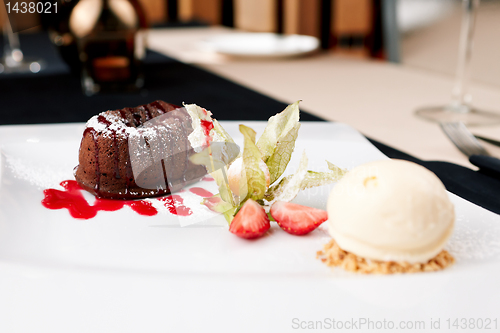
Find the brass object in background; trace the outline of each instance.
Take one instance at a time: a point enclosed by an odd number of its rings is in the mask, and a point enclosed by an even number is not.
[[[145,17],[147,22],[151,25],[158,23],[161,23],[167,20],[168,9],[167,6],[168,0],[139,0],[144,12]]]
[[[243,30],[257,32],[276,32],[277,24],[276,25],[277,11],[276,0],[272,1],[268,0],[254,0],[250,1],[246,0],[234,0],[234,17],[235,27]]]
[[[213,25],[220,25],[222,22],[222,4],[223,0],[178,0],[178,16],[181,21],[199,21],[207,23]],[[175,1],[173,0],[167,0],[170,1]]]
[[[373,34],[374,26],[374,0],[334,0],[332,8],[332,32],[335,42],[334,51],[345,55],[362,58],[368,58],[371,54],[370,48],[367,44],[367,38]]]
[[[313,36],[319,38],[321,37],[321,32],[320,15],[322,8],[322,0],[285,0],[283,8],[284,12],[284,25],[283,32],[286,34],[299,34]]]

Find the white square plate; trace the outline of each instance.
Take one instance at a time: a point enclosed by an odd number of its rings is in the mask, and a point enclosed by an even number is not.
[[[451,194],[457,213],[456,229],[448,247],[458,262],[444,272],[394,276],[362,276],[329,269],[314,256],[330,238],[324,225],[309,235],[301,237],[289,235],[274,224],[266,237],[253,241],[240,239],[229,233],[226,221],[198,204],[201,198],[188,191],[179,193],[194,213],[187,218],[171,215],[156,198],[150,201],[160,210],[156,216],[140,216],[127,207],[115,212],[99,212],[94,219],[80,220],[72,218],[66,209],[50,210],[41,205],[45,188],[62,188],[57,184],[72,177],[72,172],[78,161],[78,150],[83,124],[67,125],[4,126],[0,128],[1,160],[0,197],[0,331],[74,332],[103,331],[160,331],[168,326],[173,332],[190,331],[287,332],[306,327],[309,321],[322,323],[324,329],[334,320],[351,322],[365,318],[374,321],[393,321],[397,328],[400,321],[424,321],[426,329],[430,329],[430,321],[440,319],[442,328],[446,328],[448,318],[492,318],[499,313],[500,287],[500,217]],[[292,174],[303,149],[308,154],[310,170],[326,170],[325,159],[348,169],[369,161],[387,158],[356,131],[342,123],[302,123],[294,155],[286,172]],[[331,185],[302,192],[294,202],[324,209]],[[227,131],[241,144],[237,122],[221,122]],[[192,185],[216,192],[215,183],[205,181]],[[260,134],[265,126],[265,122],[245,122]],[[89,203],[94,198],[86,194]]]

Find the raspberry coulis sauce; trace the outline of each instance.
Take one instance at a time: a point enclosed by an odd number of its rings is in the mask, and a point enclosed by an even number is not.
[[[194,187],[189,189],[190,192],[205,198],[210,197],[214,195],[210,192],[202,188],[198,187]]]
[[[206,176],[202,178],[202,181],[215,181],[213,180],[215,179],[210,176]]]
[[[50,189],[44,190],[44,198],[41,205],[49,209],[61,209],[66,208],[72,217],[82,219],[90,219],[96,216],[99,211],[116,211],[121,209],[125,206],[129,206],[134,211],[140,215],[147,216],[155,216],[159,211],[152,205],[150,201],[140,200],[117,200],[96,198],[94,204],[90,205],[84,197],[82,193],[83,190],[75,180],[67,180],[60,183],[64,190]],[[182,197],[176,194],[158,198],[157,200],[162,201],[170,213],[179,216],[188,216],[192,214],[192,210],[184,205]],[[204,197],[213,196],[210,192],[198,187],[188,190],[197,195]]]
[[[205,146],[209,146],[210,144],[210,129],[211,131],[214,127],[213,122],[205,120],[201,120],[201,126],[204,133],[205,139]]]
[[[165,202],[165,206],[169,211],[171,213],[175,215],[186,216],[188,216],[192,214],[192,210],[190,208],[183,205],[183,198],[178,195],[168,195],[170,196],[159,198],[158,200]]]

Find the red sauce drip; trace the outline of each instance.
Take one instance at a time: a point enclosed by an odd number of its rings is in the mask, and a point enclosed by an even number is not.
[[[214,128],[213,122],[206,120],[201,120],[201,126],[203,130],[205,135],[208,136],[209,136],[209,134],[210,130]]]
[[[216,212],[218,211],[214,208],[223,200],[219,197],[213,197],[212,195],[212,197],[205,199],[203,203],[206,206],[211,210]]]
[[[150,202],[142,200],[138,201],[133,201],[128,204],[132,209],[133,210],[141,215],[148,216],[153,216],[157,214],[159,212],[152,206],[151,202]]]
[[[205,120],[201,120],[201,126],[203,130],[205,137],[205,144],[207,147],[210,143],[210,129],[211,131],[214,127],[213,122]]]
[[[93,206],[89,206],[92,207],[96,210],[96,215],[98,211],[115,211],[121,209],[125,204],[129,204],[129,202],[125,201],[121,201],[109,199],[96,198],[96,201],[95,201]]]
[[[82,190],[81,186],[76,181],[72,180],[67,180],[60,183],[60,185],[68,191]]]
[[[66,191],[62,191],[54,189],[48,189],[44,190],[44,198],[42,201],[42,205],[49,209],[59,209],[66,208],[72,217],[82,219],[89,219],[95,217],[99,211],[115,211],[120,209],[127,205],[131,207],[136,212],[141,215],[150,216],[157,215],[157,210],[150,204],[152,203],[142,200],[137,201],[127,200],[127,201],[96,198],[94,205],[91,206],[85,199],[82,193],[82,189],[75,180],[69,180],[59,183]]]
[[[166,188],[169,188],[170,186],[169,182],[168,182],[166,170],[165,163],[164,159],[161,160],[162,169],[164,180],[164,181]]]
[[[97,119],[99,123],[106,124],[104,125],[110,126],[112,124],[111,121],[107,120],[104,116],[100,115],[99,115]]]
[[[125,121],[123,122],[127,122],[128,119],[126,114],[126,110],[125,109],[122,109],[118,110],[122,119]]]
[[[114,162],[114,176],[117,180],[118,179],[120,178],[119,169],[119,150],[117,138],[117,134],[116,129],[112,129],[108,127],[108,130],[113,134]],[[103,116],[98,116],[98,121],[101,123],[105,124],[106,126],[110,126],[112,123]]]
[[[160,111],[161,115],[162,114],[166,113],[166,111],[164,107],[157,101],[155,101],[149,104],[150,106],[155,108],[156,110]]]
[[[152,119],[153,117],[151,112],[150,105],[148,104],[143,106],[145,107],[144,108],[146,112],[146,117],[148,121]]]
[[[213,180],[215,179],[210,176],[206,176],[202,178],[202,181],[215,181]]]
[[[214,195],[210,192],[202,188],[198,187],[193,187],[189,189],[190,192],[202,197],[206,197],[205,198],[213,196]]]
[[[160,198],[157,200],[164,201],[165,205],[171,214],[182,216],[187,216],[192,215],[192,212],[190,208],[183,205],[183,198],[178,195],[171,195],[169,196]]]
[[[74,185],[74,183],[62,182],[59,184],[64,187],[67,191],[61,191],[53,189],[48,189],[44,190],[44,198],[42,201],[43,206],[49,209],[58,209],[67,208],[71,216],[75,218],[79,218],[88,219],[94,217],[96,214],[96,210],[89,206],[86,200],[84,199],[79,190],[75,190]]]

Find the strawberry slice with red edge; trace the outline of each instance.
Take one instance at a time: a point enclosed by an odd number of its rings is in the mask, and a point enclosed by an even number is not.
[[[260,237],[264,235],[270,227],[270,221],[263,207],[255,201],[249,198],[243,205],[230,224],[229,231],[234,234],[242,238],[251,239]]]
[[[326,211],[314,208],[296,204],[282,201],[276,201],[271,207],[270,212],[271,216],[275,219],[279,226],[285,231],[291,234],[298,235],[304,235],[314,230],[321,224],[326,221],[328,217]]]

